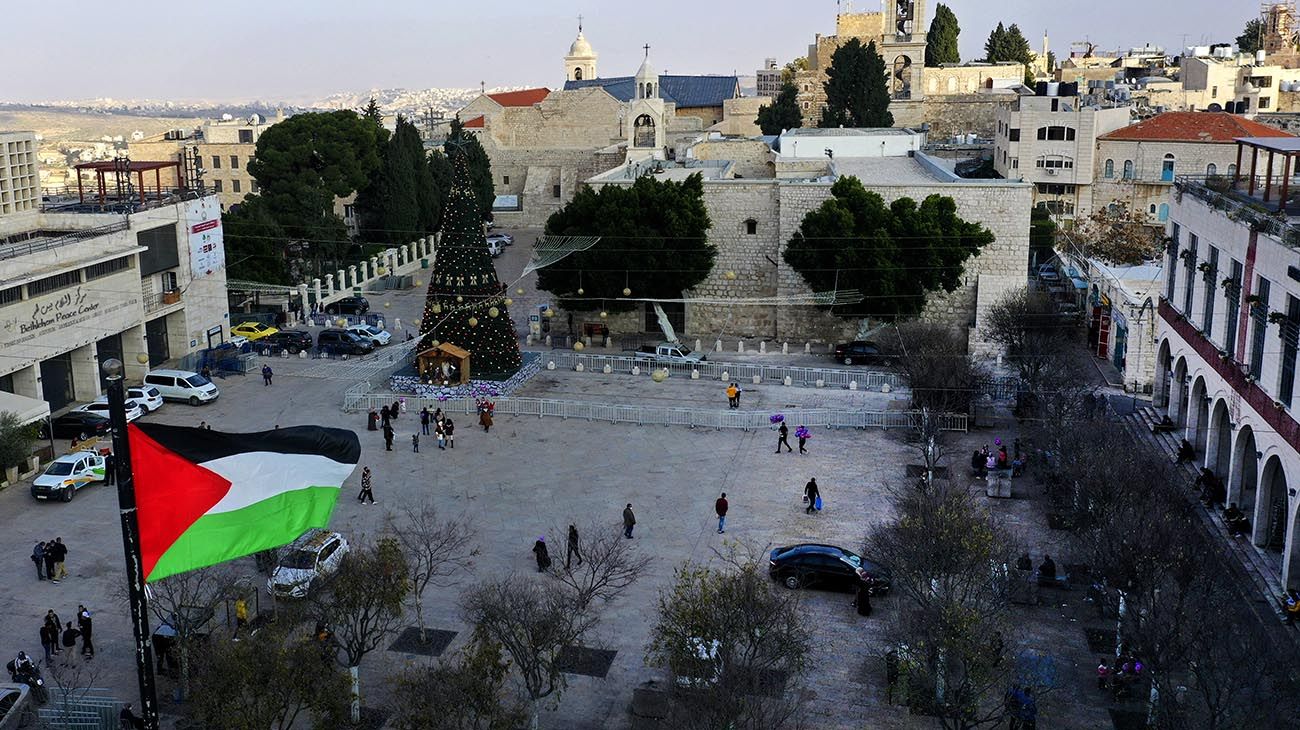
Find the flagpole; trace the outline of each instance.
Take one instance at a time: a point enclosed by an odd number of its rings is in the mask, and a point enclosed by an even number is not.
[[[144,730],[159,730],[158,704],[154,671],[154,661],[139,535],[139,530],[128,437],[122,362],[111,357],[101,365],[108,382],[108,400],[121,525],[128,583],[128,592],[135,643],[137,670]]]

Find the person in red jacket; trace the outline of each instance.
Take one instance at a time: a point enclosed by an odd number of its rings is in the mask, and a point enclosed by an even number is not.
[[[722,535],[725,531],[725,521],[729,505],[725,492],[715,501],[715,511],[718,517],[718,533]]]

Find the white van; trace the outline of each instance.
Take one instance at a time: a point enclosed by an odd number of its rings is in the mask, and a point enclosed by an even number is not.
[[[216,400],[219,396],[219,390],[216,385],[201,375],[193,372],[167,369],[150,371],[143,379],[144,384],[155,387],[165,400],[186,401],[193,406]]]

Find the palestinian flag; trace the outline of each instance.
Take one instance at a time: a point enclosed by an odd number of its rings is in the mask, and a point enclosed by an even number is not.
[[[341,486],[359,462],[360,446],[357,436],[348,430],[307,426],[292,427],[252,433],[227,433],[198,428],[135,423],[128,426],[144,574],[148,582],[290,543],[309,528],[327,526]]]

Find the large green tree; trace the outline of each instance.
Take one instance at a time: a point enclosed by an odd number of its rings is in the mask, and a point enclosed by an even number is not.
[[[1236,43],[1240,52],[1245,53],[1253,54],[1262,47],[1262,38],[1264,27],[1263,23],[1259,18],[1255,18],[1248,21],[1245,26],[1242,33],[1236,37]]]
[[[1016,24],[1006,27],[1000,22],[990,34],[985,44],[986,61],[991,63],[1004,62],[1012,62],[1021,63],[1028,67],[1033,63],[1034,55],[1028,42]]]
[[[936,6],[934,16],[926,38],[925,66],[932,67],[947,63],[960,63],[959,42],[960,29],[957,17],[947,5],[941,3]]]
[[[1057,226],[1046,206],[1038,205],[1031,211],[1029,239],[1030,243],[1031,263],[1047,263],[1055,254],[1054,249]]]
[[[476,374],[509,376],[521,368],[522,356],[508,312],[504,286],[498,278],[487,248],[477,196],[473,188],[467,142],[459,141],[449,145],[453,175],[444,213],[442,230],[421,321],[422,349],[441,342],[455,344],[471,353],[471,371]]]
[[[357,197],[357,207],[361,222],[361,238],[370,242],[404,243],[435,230],[441,213],[442,195],[437,187],[418,132],[408,120],[399,115],[394,133],[383,147],[382,162],[366,188]]]
[[[885,65],[873,41],[864,48],[858,39],[854,38],[834,51],[824,87],[827,100],[818,126],[825,128],[844,127],[893,127],[893,118],[888,109],[890,98],[887,87]]]
[[[787,82],[782,85],[781,90],[771,103],[760,107],[757,117],[757,122],[764,135],[777,135],[786,130],[802,127],[803,119],[797,100],[797,89],[793,83]]]
[[[471,188],[477,200],[478,207],[482,220],[487,221],[492,220],[492,208],[495,201],[495,190],[489,157],[474,133],[466,130],[459,118],[455,118],[451,123],[445,147],[460,143],[461,151],[466,156],[470,176]]]
[[[953,292],[959,285],[966,260],[995,239],[982,225],[965,221],[957,215],[954,199],[936,194],[928,196],[920,205],[910,198],[900,198],[887,206],[879,194],[867,191],[856,177],[841,177],[832,187],[832,197],[806,215],[784,251],[784,260],[801,275],[813,290],[856,289],[866,296],[861,303],[833,306],[832,313],[842,317],[910,318],[923,312],[929,293],[939,290]]]
[[[572,201],[548,219],[545,234],[553,236],[595,236],[601,239],[593,248],[573,254],[538,272],[538,288],[553,293],[565,308],[579,310],[603,308],[627,311],[641,304],[624,298],[623,291],[628,287],[634,297],[675,299],[704,280],[712,268],[717,251],[706,237],[711,224],[703,199],[703,179],[696,173],[681,183],[642,177],[629,186],[608,185],[595,190],[587,186],[579,190]]]
[[[222,216],[223,237],[226,254],[227,275],[230,279],[256,281],[275,284],[289,284],[288,249],[289,238],[263,198],[258,195],[248,195],[244,200]]]

